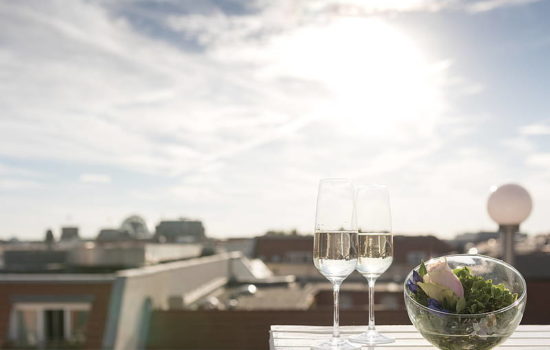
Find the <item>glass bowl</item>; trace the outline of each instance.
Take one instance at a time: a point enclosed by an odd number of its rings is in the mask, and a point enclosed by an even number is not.
[[[471,269],[473,275],[481,276],[486,279],[492,279],[494,284],[502,283],[513,293],[519,294],[517,300],[509,306],[492,312],[476,314],[456,314],[438,311],[425,307],[412,298],[412,294],[406,285],[406,281],[412,277],[412,270],[407,276],[404,287],[404,297],[408,315],[412,323],[425,339],[440,349],[447,350],[485,350],[493,348],[508,338],[514,331],[522,319],[527,297],[526,282],[520,273],[512,266],[500,260],[481,255],[462,254],[445,256],[451,269],[467,266]],[[430,264],[436,258],[426,262],[426,266]],[[419,265],[414,270],[418,271]]]

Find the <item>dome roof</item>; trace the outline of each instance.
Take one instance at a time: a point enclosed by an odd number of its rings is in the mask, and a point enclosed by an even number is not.
[[[136,238],[148,238],[151,236],[149,230],[145,221],[141,216],[136,215],[132,215],[125,219],[122,223],[120,227],[120,231],[125,231],[129,233],[131,237]]]

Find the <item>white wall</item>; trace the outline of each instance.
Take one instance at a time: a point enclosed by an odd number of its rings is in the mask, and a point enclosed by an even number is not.
[[[118,247],[117,244],[107,245],[96,245],[92,248],[87,248],[86,245],[81,245],[69,251],[69,262],[74,265],[81,266],[121,266],[132,267],[172,260],[191,258],[200,256],[202,249],[202,245],[198,244],[169,244],[147,243],[133,243],[129,244],[122,242]]]
[[[167,309],[169,298],[175,296],[180,296],[185,300],[192,300],[200,293],[218,285],[224,285],[230,277],[230,264],[232,260],[241,258],[241,253],[226,253],[185,261],[157,265],[136,269],[122,271],[118,273],[113,286],[105,335],[103,343],[104,349],[123,350],[131,350],[144,349],[149,327],[147,323],[152,309]]]
[[[201,254],[203,246],[200,244],[161,244],[155,243],[153,244],[149,243],[145,245],[145,259],[148,264],[171,260],[183,259],[188,258],[199,257]]]

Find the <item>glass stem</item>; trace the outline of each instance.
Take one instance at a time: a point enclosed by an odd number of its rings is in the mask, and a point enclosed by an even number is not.
[[[333,320],[333,340],[337,340],[340,336],[339,327],[339,293],[340,289],[341,281],[334,281],[333,284],[334,309]]]
[[[368,330],[370,331],[374,331],[375,329],[375,325],[374,304],[374,290],[376,279],[371,277],[366,280],[368,280],[369,306],[368,305],[369,311],[369,319]]]

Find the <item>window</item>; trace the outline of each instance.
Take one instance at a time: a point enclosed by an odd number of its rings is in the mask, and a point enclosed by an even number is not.
[[[76,343],[85,343],[85,336],[86,326],[88,321],[89,311],[85,310],[72,310],[68,312],[70,313],[69,322],[69,329],[70,341]]]
[[[43,311],[44,313],[44,336],[46,343],[57,342],[62,341],[65,337],[65,327],[64,310],[60,309],[52,310],[47,309]]]
[[[17,324],[12,324],[12,327],[15,327],[13,340],[22,345],[38,345],[38,340],[37,336],[38,332],[37,321],[37,311],[33,310],[15,310],[15,323]]]
[[[90,305],[85,303],[32,303],[15,303],[12,311],[10,323],[10,339],[18,346],[34,346],[46,344],[58,344],[63,343],[82,344],[86,341],[85,332],[88,320]]]

